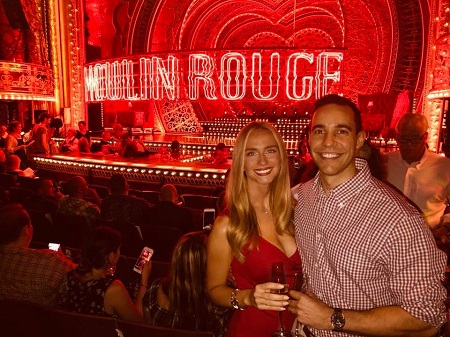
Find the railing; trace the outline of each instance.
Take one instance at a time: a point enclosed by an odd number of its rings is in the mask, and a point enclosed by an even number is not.
[[[53,74],[51,68],[36,64],[0,61],[0,99],[29,100],[34,100],[55,101]]]

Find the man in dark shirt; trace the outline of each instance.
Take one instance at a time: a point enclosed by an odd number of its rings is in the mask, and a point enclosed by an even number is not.
[[[188,209],[179,205],[178,197],[178,193],[174,185],[167,184],[162,187],[160,196],[161,202],[153,208],[151,210],[151,215],[148,220],[152,225],[176,228],[180,229],[182,233],[186,233],[192,230],[192,216]]]
[[[150,206],[146,200],[128,195],[129,186],[126,180],[122,174],[113,174],[110,181],[110,195],[103,200],[101,208],[101,214],[103,218],[110,220],[133,223],[138,224],[144,221],[144,218],[148,213]]]
[[[90,144],[90,132],[91,131],[87,130],[86,122],[84,121],[80,121],[78,123],[78,127],[79,129],[76,133],[75,137],[79,140],[84,137],[85,138],[87,139]]]

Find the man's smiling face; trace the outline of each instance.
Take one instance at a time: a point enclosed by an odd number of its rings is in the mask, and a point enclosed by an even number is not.
[[[312,157],[319,169],[321,177],[327,188],[333,188],[348,180],[354,176],[357,172],[355,164],[355,158],[357,150],[363,145],[364,139],[364,132],[360,132],[356,135],[356,127],[353,110],[348,106],[333,104],[327,104],[317,109],[314,113],[311,123],[309,142]]]

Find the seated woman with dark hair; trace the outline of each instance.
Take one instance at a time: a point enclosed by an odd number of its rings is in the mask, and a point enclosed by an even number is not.
[[[143,321],[142,308],[142,298],[147,288],[147,283],[151,270],[151,262],[145,264],[141,276],[141,283],[139,287],[135,303],[133,303],[123,283],[119,280],[115,280],[112,275],[120,255],[121,236],[119,232],[108,227],[101,226],[94,229],[85,240],[82,246],[80,264],[76,269],[68,273],[60,289],[59,305],[61,309],[77,313],[90,314],[101,316],[111,316],[130,321],[139,322]]]
[[[179,239],[173,252],[169,276],[164,279],[157,279],[153,282],[143,298],[144,317],[145,323],[153,325],[191,330],[212,331],[216,336],[223,336],[226,327],[227,313],[219,314],[218,308],[214,308],[209,296],[205,285],[206,267],[206,244],[207,236],[202,232],[191,232]]]

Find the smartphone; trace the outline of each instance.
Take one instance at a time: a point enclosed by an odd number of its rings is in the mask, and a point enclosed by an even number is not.
[[[213,224],[215,220],[215,209],[213,208],[205,208],[203,212],[203,230],[211,230]]]
[[[148,247],[144,247],[141,253],[134,266],[133,270],[140,274],[142,273],[142,270],[145,263],[149,261],[152,256],[154,251],[153,249]]]
[[[48,248],[54,251],[59,251],[60,247],[60,244],[56,243],[49,243],[48,246]]]

